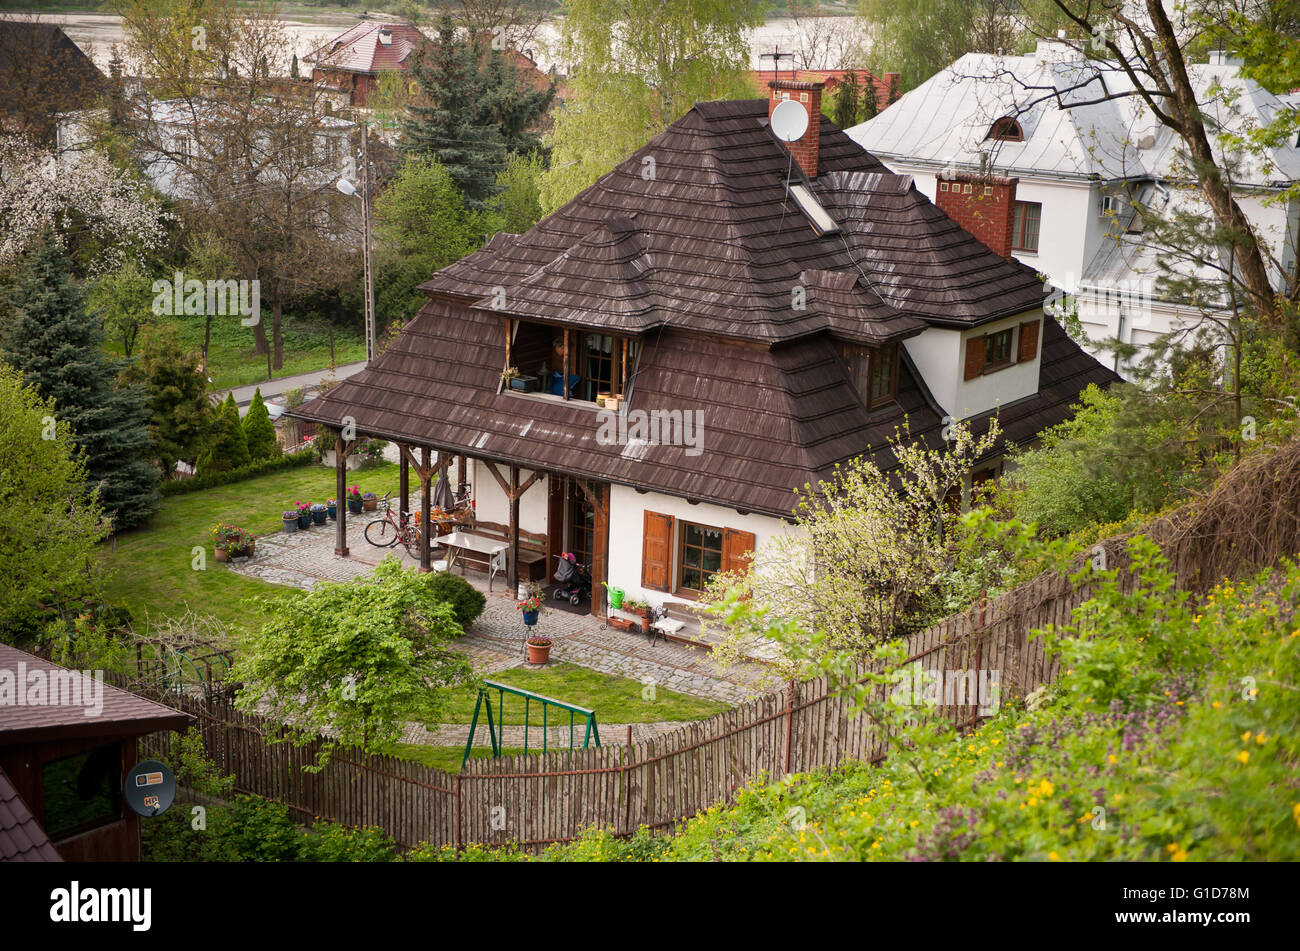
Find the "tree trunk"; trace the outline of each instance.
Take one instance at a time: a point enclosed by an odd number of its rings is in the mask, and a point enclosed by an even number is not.
[[[282,302],[277,298],[272,305],[272,329],[273,351],[273,363],[274,369],[278,370],[283,367],[283,345],[281,319],[282,315]]]

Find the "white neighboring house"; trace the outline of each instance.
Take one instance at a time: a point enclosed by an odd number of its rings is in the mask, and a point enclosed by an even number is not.
[[[192,159],[201,160],[205,154],[214,154],[223,147],[221,108],[204,100],[152,100],[142,95],[132,101],[133,118],[150,129],[149,139],[157,148],[142,155],[143,166],[153,186],[169,197],[182,200],[194,196],[187,166]],[[309,116],[304,112],[304,120],[315,124],[316,154],[285,162],[268,141],[260,140],[248,157],[250,163],[261,166],[260,176],[266,182],[284,174],[285,167],[308,168],[319,165],[315,175],[322,187],[337,179],[349,153],[349,142],[355,122],[333,115]],[[58,126],[58,149],[61,163],[73,162],[92,138],[92,126],[106,119],[106,110],[97,109],[61,114]]]
[[[1142,347],[1183,324],[1203,319],[1196,309],[1159,297],[1155,285],[1158,269],[1155,253],[1143,244],[1141,221],[1126,198],[1131,189],[1141,203],[1156,207],[1180,201],[1211,214],[1181,169],[1179,141],[1136,96],[1092,103],[1099,95],[1133,88],[1117,63],[1092,61],[1063,41],[1040,41],[1034,53],[1017,57],[969,53],[904,96],[878,116],[849,130],[850,136],[900,174],[912,175],[919,189],[983,239],[980,218],[1011,218],[1011,255],[1045,275],[1055,287],[1074,298],[1082,325],[1101,360],[1124,372],[1117,355],[1103,353],[1102,341],[1113,338]],[[1278,202],[1277,195],[1300,176],[1300,139],[1261,157],[1247,156],[1240,164],[1237,199],[1286,272],[1293,273],[1300,227],[1300,201]],[[1300,95],[1277,97],[1241,75],[1240,62],[1215,52],[1208,63],[1188,65],[1202,107],[1223,132],[1240,134],[1268,123],[1280,111],[1298,108]],[[954,210],[954,173],[988,172],[1008,180],[1010,188],[998,190],[1006,206],[981,208],[972,224]],[[1211,138],[1222,161],[1222,143]]]

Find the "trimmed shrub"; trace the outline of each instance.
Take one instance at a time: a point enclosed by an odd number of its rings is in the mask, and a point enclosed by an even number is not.
[[[458,622],[462,628],[468,630],[469,626],[482,614],[486,604],[486,597],[461,576],[446,572],[437,572],[427,576],[427,585],[430,591],[438,600],[448,603],[452,608]]]

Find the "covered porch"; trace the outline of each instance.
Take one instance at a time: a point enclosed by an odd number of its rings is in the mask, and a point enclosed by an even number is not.
[[[330,427],[336,435],[336,494],[339,499],[334,554],[350,558],[345,498],[348,485],[347,458],[364,436],[391,440],[399,449],[400,472],[396,514],[418,513],[413,526],[419,531],[418,562],[420,571],[432,571],[440,561],[438,539],[455,531],[481,538],[487,543],[458,551],[456,559],[462,570],[469,565],[487,570],[494,541],[504,544],[506,586],[514,593],[522,582],[550,583],[560,554],[572,551],[593,578],[589,613],[602,618],[607,614],[606,586],[609,569],[610,484],[551,469],[531,468],[515,462],[397,438],[387,433],[350,431],[350,427]],[[458,500],[468,500],[472,517],[447,518]],[[527,505],[533,530],[526,528],[520,512]]]

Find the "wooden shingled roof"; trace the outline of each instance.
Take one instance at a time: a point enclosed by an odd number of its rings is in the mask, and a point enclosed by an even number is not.
[[[766,101],[702,103],[614,171],[524,235],[498,234],[480,251],[439,271],[422,286],[431,299],[373,364],[292,413],[334,427],[350,416],[360,432],[534,468],[547,469],[777,516],[790,515],[793,488],[826,478],[835,464],[868,452],[884,470],[895,464],[887,441],[905,421],[911,436],[937,443],[944,415],[903,351],[897,402],[868,412],[845,372],[834,339],[874,345],[911,336],[930,325],[971,326],[1041,307],[1044,287],[1034,271],[989,250],[822,117],[819,176],[807,184],[842,230],[819,236],[786,190],[789,155],[766,127]],[[601,445],[595,405],[498,392],[503,366],[506,316],[637,336],[642,341],[628,408],[702,411],[703,453],[672,445]],[[1018,441],[1064,418],[1084,385],[1114,378],[1048,320],[1044,332],[1043,392],[1013,404]],[[795,286],[806,292],[805,308],[791,306]]]
[[[805,311],[791,307],[792,290],[807,269],[858,273],[874,292],[862,297],[923,320],[971,326],[1038,307],[1046,293],[1034,269],[998,256],[930,203],[907,176],[896,176],[821,115],[819,177],[806,183],[843,231],[818,237],[786,189],[787,178],[802,179],[784,146],[768,131],[766,100],[703,102],[582,194],[523,235],[506,238],[443,269],[422,286],[425,291],[476,300],[478,307],[501,310],[493,290],[504,287],[507,312],[607,327],[598,304],[620,249],[627,263],[647,266],[639,281],[655,298],[657,319],[665,326],[773,344],[828,329],[814,295]],[[560,273],[538,284],[541,270]],[[620,236],[618,243],[600,234],[602,228]]]

